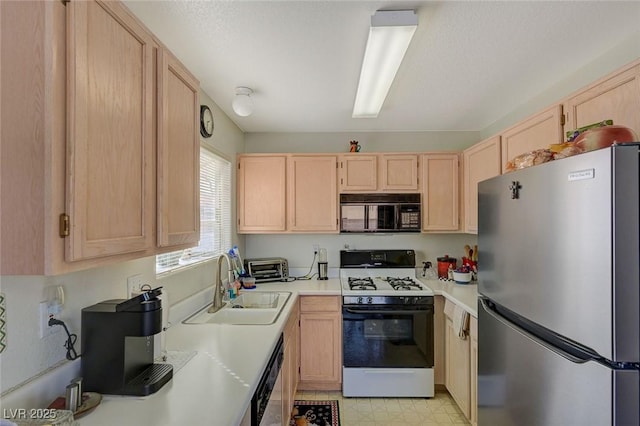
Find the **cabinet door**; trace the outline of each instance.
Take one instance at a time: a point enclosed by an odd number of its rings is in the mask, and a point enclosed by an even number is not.
[[[289,158],[288,172],[288,207],[289,227],[290,231],[307,232],[338,232],[337,207],[337,156],[300,156],[294,155]]]
[[[340,341],[341,319],[339,313],[301,313],[300,326],[300,373],[301,389],[340,389],[341,375],[341,345]],[[317,387],[301,386],[306,382],[313,382]]]
[[[502,142],[502,172],[506,171],[506,163],[518,155],[537,149],[547,148],[551,144],[561,143],[564,139],[562,132],[563,128],[561,123],[562,113],[562,105],[555,105],[523,121],[508,129],[501,134]]]
[[[446,372],[445,368],[446,364],[445,336],[446,332],[446,317],[444,313],[444,306],[445,302],[444,297],[440,295],[436,295],[434,298],[434,383],[437,385],[444,385],[446,384],[445,380]]]
[[[180,245],[196,245],[199,239],[200,223],[199,198],[199,97],[199,81],[190,74],[174,56],[162,48],[158,54],[158,112],[157,175],[157,244],[161,247]]]
[[[470,395],[470,420],[473,425],[477,424],[477,365],[478,357],[477,326],[477,319],[471,316],[470,321],[470,378],[471,382]]]
[[[469,359],[470,347],[469,339],[460,339],[454,329],[452,320],[447,317],[446,336],[446,385],[447,389],[458,405],[462,413],[468,418],[470,417],[470,363]]]
[[[255,232],[271,232],[286,231],[286,212],[285,208],[286,202],[286,155],[265,155],[263,156],[243,156],[239,157],[238,172],[238,231],[246,233]]]
[[[285,422],[290,418],[298,382],[298,349],[299,323],[299,313],[297,301],[296,301],[285,326],[284,333],[284,359],[282,367],[283,377],[283,407],[282,416]]]
[[[459,229],[459,179],[459,154],[427,154],[421,156],[421,168],[423,195],[423,231],[454,231]]]
[[[464,231],[467,233],[477,233],[478,207],[477,202],[478,182],[501,174],[501,159],[500,136],[496,136],[477,144],[467,149],[463,153],[463,168],[464,212],[465,218]]]
[[[340,157],[340,192],[361,191],[377,191],[377,155],[367,155],[351,154]]]
[[[380,189],[384,191],[417,191],[419,186],[418,181],[418,156],[411,154],[384,154],[380,156],[381,180]]]
[[[129,15],[124,6],[115,2],[79,1],[67,4],[68,43],[67,58],[68,83],[67,210],[70,217],[70,235],[66,249],[66,259],[70,261],[144,250],[153,246],[153,230],[155,203],[153,176],[153,86],[152,39],[142,26]]]
[[[299,343],[300,357],[300,364],[299,389],[306,390],[340,390],[342,378],[342,333],[341,300],[339,296],[302,296],[300,300],[300,339]]]
[[[640,65],[635,66],[617,73],[590,86],[584,90],[566,100],[564,105],[567,116],[567,123],[566,130],[572,130],[590,124],[610,119],[617,125],[622,125],[632,128],[640,137]]]

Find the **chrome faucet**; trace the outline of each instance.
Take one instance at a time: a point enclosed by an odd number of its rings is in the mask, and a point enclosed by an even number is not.
[[[225,304],[222,299],[225,292],[221,277],[221,271],[222,261],[223,257],[226,261],[228,270],[228,282],[232,283],[235,279],[230,257],[226,253],[222,253],[217,259],[217,273],[216,280],[214,284],[214,289],[213,302],[211,306],[207,311],[209,313],[214,313],[221,309]]]

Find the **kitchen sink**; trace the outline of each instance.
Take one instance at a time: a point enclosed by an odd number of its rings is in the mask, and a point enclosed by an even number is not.
[[[227,301],[222,309],[214,313],[207,313],[208,306],[183,321],[184,324],[221,324],[244,325],[267,325],[272,324],[277,320],[282,309],[291,295],[291,292],[267,292],[252,291],[245,292],[231,301]]]

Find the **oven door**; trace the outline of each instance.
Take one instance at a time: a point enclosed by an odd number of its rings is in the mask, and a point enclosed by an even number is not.
[[[433,320],[433,305],[343,305],[343,367],[348,368],[376,367],[380,368],[432,368],[434,363],[433,356],[434,333]]]

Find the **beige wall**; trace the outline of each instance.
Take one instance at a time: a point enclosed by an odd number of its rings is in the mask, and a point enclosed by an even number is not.
[[[579,68],[567,77],[562,79],[532,99],[524,100],[521,106],[481,131],[481,138],[485,139],[494,135],[523,119],[560,101],[565,97],[629,63],[640,58],[640,31],[633,36],[605,53],[595,60]]]
[[[149,257],[142,259],[53,277],[33,276],[20,277],[0,276],[0,291],[6,296],[7,347],[0,357],[0,384],[3,397],[12,388],[54,367],[67,363],[63,346],[66,337],[60,326],[56,334],[40,339],[39,332],[38,306],[40,301],[44,300],[47,287],[60,285],[64,287],[66,295],[65,307],[60,317],[67,325],[70,332],[78,335],[76,350],[80,352],[81,345],[80,312],[82,308],[109,299],[127,297],[127,277],[141,273],[144,282],[156,286],[163,286],[170,303],[175,303],[211,285],[214,279],[212,261],[157,279],[155,273],[155,257]],[[215,121],[214,135],[204,143],[235,164],[236,153],[244,150],[244,137],[240,130],[205,93],[201,91],[201,103],[211,106]],[[234,226],[233,242],[244,248],[244,237],[236,235]],[[64,393],[66,382],[59,385],[60,394]],[[235,193],[235,172],[232,179],[232,189]],[[235,199],[232,206],[232,217],[235,217]]]
[[[438,131],[431,132],[358,132],[296,133],[246,133],[245,138],[246,152],[258,153],[281,152],[349,152],[349,140],[357,140],[362,147],[361,152],[414,152],[456,150],[461,150],[480,140],[480,132]]]

